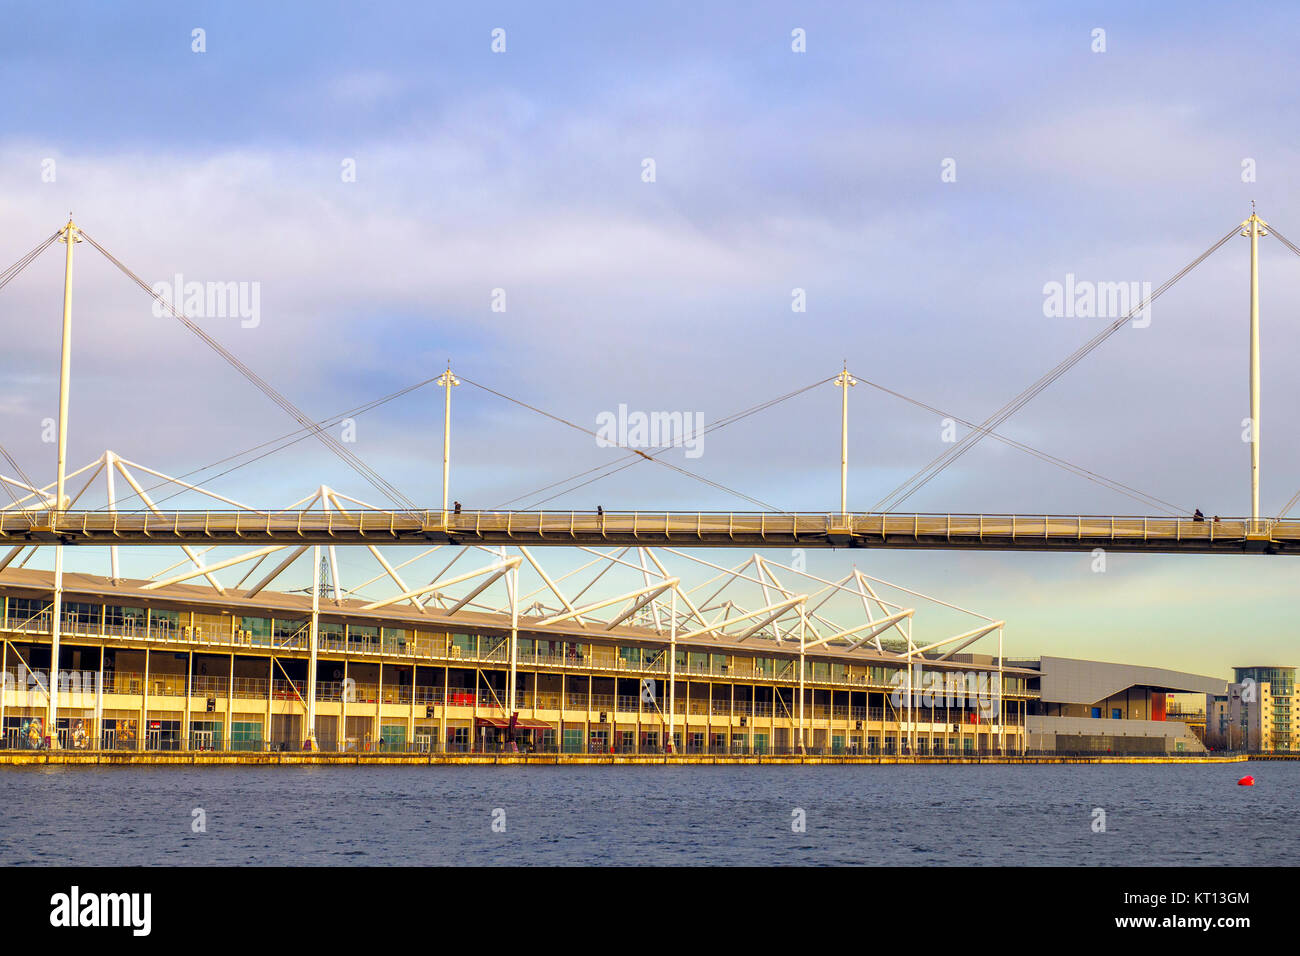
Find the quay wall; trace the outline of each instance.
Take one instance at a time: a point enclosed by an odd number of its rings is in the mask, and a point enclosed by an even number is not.
[[[613,765],[948,765],[1179,764],[1237,763],[1259,759],[1300,759],[1300,754],[1274,755],[1115,756],[1111,755],[1028,756],[952,756],[948,757],[881,755],[866,756],[790,755],[774,756],[586,754],[385,754],[262,752],[190,752],[170,753],[148,752],[14,752],[0,752],[0,766],[303,766],[558,765],[572,766]]]

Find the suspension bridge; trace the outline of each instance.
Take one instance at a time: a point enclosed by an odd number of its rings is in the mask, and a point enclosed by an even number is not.
[[[669,703],[665,721],[672,739],[677,642],[710,642],[734,648],[756,640],[789,655],[798,691],[797,729],[803,746],[805,656],[827,649],[906,667],[906,731],[914,736],[912,673],[918,659],[942,668],[982,638],[997,637],[998,653],[985,664],[1003,677],[1002,621],[854,572],[839,580],[817,578],[801,566],[774,564],[756,553],[738,567],[718,566],[686,552],[698,548],[876,548],[1261,554],[1300,553],[1300,518],[1288,516],[1300,493],[1273,517],[1260,514],[1258,240],[1269,235],[1300,257],[1300,249],[1253,212],[1124,315],[1104,328],[984,420],[976,423],[843,369],[837,374],[713,422],[706,431],[720,428],[829,383],[841,389],[841,497],[838,510],[790,512],[688,470],[654,449],[619,447],[613,460],[489,509],[466,509],[450,500],[452,393],[460,385],[475,387],[591,437],[592,430],[447,369],[439,375],[324,420],[303,411],[70,219],[0,275],[0,291],[57,241],[66,245],[55,481],[36,483],[2,443],[0,453],[14,474],[0,474],[0,485],[12,500],[0,508],[0,574],[12,585],[41,595],[36,607],[6,612],[5,631],[50,639],[50,661],[58,663],[63,633],[196,648],[242,646],[243,631],[192,624],[179,632],[137,633],[132,623],[84,622],[64,604],[64,590],[105,603],[130,595],[131,601],[223,602],[310,616],[271,653],[271,668],[296,655],[310,661],[306,693],[294,691],[315,728],[317,653],[331,641],[320,634],[321,603],[332,602],[336,611],[451,624],[477,612],[508,636],[504,713],[517,714],[516,671],[520,627],[544,637],[615,633],[665,642]],[[1250,239],[1250,515],[1209,518],[1002,434],[1004,423],[1236,235]],[[67,464],[74,248],[84,241],[293,420],[295,430],[178,477],[109,452],[72,471]],[[987,438],[1137,501],[1145,510],[1138,515],[924,514],[901,510],[908,498]],[[865,512],[847,506],[849,389],[867,386],[966,426],[970,431]],[[431,384],[444,389],[442,499],[437,507],[420,507],[330,433],[339,422]],[[310,438],[319,441],[386,501],[372,504],[326,487],[281,508],[246,504],[188,478],[221,465],[228,472]],[[644,461],[666,468],[745,501],[745,511],[561,511],[541,507],[560,496]],[[975,619],[971,629],[927,643],[912,639],[914,597]],[[125,579],[118,564],[120,546],[179,547],[184,559],[144,581]],[[311,548],[313,579],[310,600],[268,590]],[[109,576],[64,575],[66,548],[95,548],[109,558]],[[375,560],[373,577],[345,588],[335,547],[349,545]],[[538,547],[564,547],[593,558],[580,568],[554,575],[529,550]],[[424,584],[408,583],[411,566],[447,548],[456,555]],[[714,576],[690,588],[666,566],[662,555],[695,564]],[[865,622],[832,622],[826,604],[861,601]],[[490,553],[488,566],[451,574],[462,555]],[[43,688],[51,727],[58,720],[58,683]],[[404,561],[389,560],[379,547],[413,545],[420,551]],[[620,574],[633,589],[610,598],[595,594]],[[25,568],[32,557],[54,551],[53,574]],[[206,507],[166,507],[176,497],[204,498]],[[394,593],[376,599],[361,592],[380,580]],[[245,564],[237,586],[217,577]],[[538,579],[530,592],[520,582],[525,567]],[[881,587],[898,588],[900,604],[881,597]],[[505,603],[484,603],[504,587]],[[210,594],[187,583],[201,579],[211,586]],[[218,548],[235,549],[229,558],[208,554]],[[891,630],[903,643],[881,642]],[[727,588],[747,589],[737,602]]]
[[[302,410],[70,219],[0,275],[1,290],[56,241],[66,246],[56,477],[50,484],[35,484],[1,443],[0,451],[16,475],[0,475],[11,502],[0,508],[0,546],[11,550],[0,558],[0,571],[26,547],[58,546],[181,545],[444,544],[455,545],[883,548],[979,550],[1090,551],[1098,548],[1129,552],[1283,554],[1300,552],[1300,519],[1286,517],[1300,491],[1276,517],[1259,512],[1260,396],[1258,242],[1270,235],[1299,257],[1300,249],[1252,211],[1250,218],[1232,228],[1119,319],[1113,321],[983,421],[975,423],[850,373],[847,366],[837,375],[717,421],[710,428],[721,427],[830,382],[842,390],[841,501],[836,511],[789,512],[693,473],[658,454],[623,446],[623,456],[604,467],[573,475],[567,491],[646,460],[743,499],[751,507],[743,511],[629,511],[467,510],[450,504],[452,390],[463,383],[451,370],[360,407],[365,411],[433,382],[445,392],[442,500],[438,508],[418,507],[329,431],[343,416],[318,420]],[[393,504],[375,507],[353,499],[325,509],[256,507],[211,494],[213,508],[168,509],[132,480],[129,498],[117,498],[112,487],[117,458],[109,451],[97,466],[108,471],[108,498],[100,507],[78,507],[85,489],[70,495],[67,470],[74,248],[83,240],[287,414],[298,425],[295,431],[250,450],[259,458],[313,436]],[[1001,425],[1235,236],[1250,239],[1250,516],[1207,518],[998,433]],[[1136,500],[1147,508],[1136,515],[911,513],[898,509],[908,498],[987,437]],[[851,512],[847,501],[849,388],[862,383],[967,426],[970,431],[867,511]],[[592,430],[466,378],[466,383],[590,436]],[[180,481],[182,487],[207,494],[206,489]],[[539,492],[566,485],[555,481]]]

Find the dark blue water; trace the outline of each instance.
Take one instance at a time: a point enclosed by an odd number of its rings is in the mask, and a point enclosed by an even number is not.
[[[142,768],[7,768],[0,772],[0,864],[172,865],[705,864],[1048,864],[1291,865],[1300,849],[1295,823],[1300,806],[1300,762],[1221,765],[1095,766],[524,767]],[[196,807],[206,811],[206,834],[190,829]],[[1094,807],[1106,810],[1106,832],[1093,832]],[[791,831],[796,807],[806,814],[806,831]],[[495,809],[504,810],[505,832],[492,832]],[[1258,778],[1254,788],[1235,786],[1246,772]]]

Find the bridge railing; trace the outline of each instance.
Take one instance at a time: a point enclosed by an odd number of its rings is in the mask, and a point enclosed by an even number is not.
[[[1026,540],[1038,538],[1059,543],[1072,539],[1092,541],[1227,542],[1254,540],[1300,541],[1300,520],[1079,515],[826,513],[613,511],[601,513],[566,511],[393,511],[371,510],[246,511],[232,510],[148,512],[72,511],[38,516],[12,510],[0,513],[0,538],[50,540],[55,535],[72,539],[169,539],[289,539],[300,536],[405,539],[446,535],[485,540],[566,541],[609,537],[650,539],[659,542],[782,540],[793,541],[855,536],[883,542],[892,538],[921,541]]]

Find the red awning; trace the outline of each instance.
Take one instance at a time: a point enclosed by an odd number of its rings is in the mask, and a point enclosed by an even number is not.
[[[520,718],[516,721],[516,728],[524,730],[539,730],[554,729],[554,725],[534,719]]]
[[[528,718],[517,718],[514,726],[518,730],[536,730],[555,729],[552,724]],[[491,727],[499,729],[508,729],[510,725],[510,719],[505,717],[481,716],[475,719],[479,727]]]

